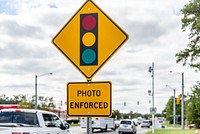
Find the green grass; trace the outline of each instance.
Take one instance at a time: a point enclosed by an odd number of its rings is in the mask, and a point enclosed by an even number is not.
[[[177,128],[181,128],[181,125],[180,124],[176,124],[175,127],[173,124],[169,124],[169,122],[165,121],[163,125],[169,127]]]
[[[70,126],[80,126],[80,124],[70,124]]]
[[[155,132],[155,134],[195,134],[195,129],[189,129],[191,130],[187,129],[184,130],[180,129],[156,129]],[[151,132],[149,132],[145,134],[150,134],[153,132],[149,131]]]

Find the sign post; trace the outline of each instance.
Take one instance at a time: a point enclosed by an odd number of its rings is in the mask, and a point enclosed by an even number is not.
[[[87,134],[92,134],[92,118],[91,117],[87,117]]]

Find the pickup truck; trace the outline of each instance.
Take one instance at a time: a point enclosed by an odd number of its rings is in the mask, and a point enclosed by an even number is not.
[[[4,110],[0,110],[0,133],[3,134],[72,134],[72,132],[68,125],[65,124],[55,113],[41,110],[25,109],[2,109]]]

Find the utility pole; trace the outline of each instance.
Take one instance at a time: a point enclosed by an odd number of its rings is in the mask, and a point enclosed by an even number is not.
[[[171,74],[173,72],[178,74],[181,75],[182,79],[182,89],[181,102],[181,128],[184,129],[185,128],[184,121],[184,72],[181,73],[173,71],[170,71]]]
[[[37,76],[39,75],[35,75],[35,109],[38,109],[38,99],[37,86],[37,81],[38,77],[44,76],[47,75],[52,75],[54,73],[44,73],[44,74]]]
[[[173,89],[174,91],[173,105],[173,124],[175,128],[176,122],[176,104],[175,91],[177,90]]]
[[[182,71],[182,93],[181,106],[181,124],[183,130],[184,128],[184,74]]]
[[[149,67],[149,72],[153,74],[151,75],[152,79],[152,134],[154,134],[155,124],[155,118],[154,120],[155,116],[154,118],[155,111],[154,102],[154,62],[152,62],[152,66]]]
[[[175,128],[176,122],[176,95],[175,97],[176,93],[175,94],[176,90],[177,89],[174,89],[168,85],[165,86],[171,89],[173,89],[174,93],[173,102],[173,124]]]

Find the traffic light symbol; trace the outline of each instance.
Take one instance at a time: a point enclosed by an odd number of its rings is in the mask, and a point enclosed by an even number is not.
[[[180,104],[181,99],[180,95],[179,95],[176,100],[176,104]]]
[[[80,17],[80,66],[89,66],[98,65],[98,15],[97,13],[94,13],[90,14],[81,14]]]

